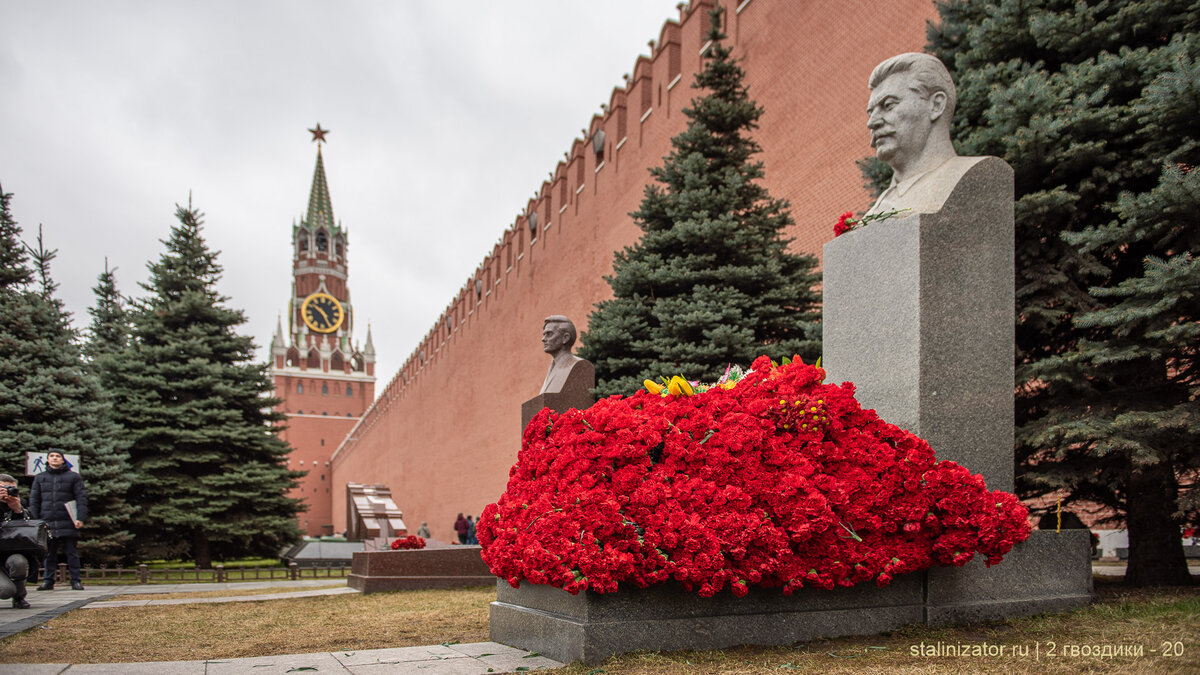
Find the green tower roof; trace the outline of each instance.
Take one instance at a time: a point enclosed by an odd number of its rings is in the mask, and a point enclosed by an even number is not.
[[[318,152],[310,194],[307,213],[302,225],[311,230],[315,230],[323,226],[332,233],[341,231],[333,217],[333,211],[325,174],[320,146],[318,143]]]

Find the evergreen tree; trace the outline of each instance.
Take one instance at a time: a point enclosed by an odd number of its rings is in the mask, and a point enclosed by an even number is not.
[[[121,353],[128,346],[130,330],[128,311],[125,306],[125,302],[117,289],[115,275],[116,268],[110,269],[106,258],[104,272],[98,276],[97,283],[93,290],[97,303],[88,310],[92,318],[88,331],[84,351],[85,356],[94,363],[103,358]]]
[[[760,182],[764,165],[751,159],[761,149],[751,136],[763,111],[748,95],[743,71],[723,44],[719,8],[712,13],[705,64],[693,87],[705,92],[683,111],[689,120],[687,129],[672,140],[672,149],[662,165],[649,171],[658,184],[647,185],[639,210],[630,214],[644,233],[638,243],[615,254],[613,275],[606,277],[615,297],[596,304],[579,354],[596,365],[597,395],[632,394],[645,378],[681,374],[689,379],[716,380],[730,363],[747,365],[764,352],[778,359],[798,354],[811,361],[819,354],[817,273],[814,257],[789,253],[782,231],[793,223],[785,201],[772,198]]]
[[[123,302],[116,288],[114,270],[109,270],[106,259],[105,268],[93,290],[96,297],[96,305],[88,310],[92,318],[83,347],[86,369],[100,384],[103,411],[96,428],[96,435],[107,440],[102,447],[110,452],[100,461],[94,462],[87,475],[90,484],[96,486],[88,496],[91,515],[88,536],[79,543],[81,554],[100,562],[132,561],[132,536],[128,528],[133,512],[128,496],[132,480],[128,456],[128,442],[123,429],[116,423],[112,406],[112,392],[116,382],[112,374],[113,362],[127,346],[129,328]]]
[[[1096,501],[1123,516],[1131,539],[1127,581],[1137,586],[1190,583],[1180,542],[1180,527],[1197,519],[1196,469],[1200,467],[1200,415],[1196,361],[1200,236],[1200,171],[1200,69],[1200,6],[1179,0],[1080,3],[1057,0],[994,3],[977,0],[940,1],[941,24],[929,28],[929,50],[948,64],[959,88],[954,137],[961,154],[1003,156],[1016,171],[1018,487],[1026,497],[1065,489],[1067,502]]]
[[[13,218],[10,209],[11,193],[4,193],[0,186],[0,293],[9,292],[17,293],[26,290],[26,286],[32,281],[32,273],[28,265],[28,258],[21,237],[21,229]]]
[[[20,244],[20,231],[9,211],[10,194],[0,196],[0,237],[4,247],[0,278],[10,281],[0,287],[0,349],[0,448],[0,471],[16,476],[24,475],[26,454],[57,448],[80,457],[78,469],[90,487],[89,516],[78,548],[86,562],[114,562],[129,535],[122,529],[130,511],[122,492],[128,483],[126,466],[115,446],[116,431],[109,420],[107,406],[97,379],[85,370],[70,317],[54,294],[57,287],[49,270],[56,251],[46,249],[40,228],[35,249]]]
[[[144,556],[186,556],[206,568],[215,560],[252,555],[273,556],[300,536],[296,518],[302,503],[286,495],[302,474],[285,468],[288,446],[277,437],[280,415],[272,410],[279,400],[269,397],[273,387],[264,365],[254,363],[253,339],[234,332],[246,319],[241,311],[228,308],[215,287],[222,271],[203,238],[201,214],[190,208],[177,208],[178,225],[173,227],[160,260],[150,265],[150,281],[142,287],[150,294],[132,306],[132,342],[114,362],[116,420],[125,428],[135,477],[130,495],[137,512],[133,525],[139,552]]]
[[[30,373],[27,363],[39,337],[34,322],[33,300],[28,290],[33,278],[26,250],[21,238],[21,230],[10,212],[11,194],[0,189],[0,316],[5,317],[0,323],[0,453],[0,472],[21,477],[25,472],[25,455],[27,451],[38,450],[39,432],[26,425],[23,396]]]

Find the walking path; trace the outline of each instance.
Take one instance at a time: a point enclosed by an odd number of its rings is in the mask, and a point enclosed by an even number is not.
[[[293,593],[282,592],[268,596],[232,596],[225,598],[194,598],[192,602],[237,601],[355,592],[345,587],[317,589],[312,587],[328,586],[338,580],[324,579],[251,582],[213,583],[149,584],[120,586],[89,585],[82,591],[75,591],[64,585],[50,591],[29,590],[26,599],[31,605],[30,609],[11,609],[6,600],[0,600],[0,639],[42,624],[68,611],[82,607],[156,604],[176,604],[175,600],[156,600],[109,603],[105,599],[116,595],[178,593],[206,591],[263,589],[267,588],[294,589]]]
[[[1,666],[5,675],[272,675],[290,673],[342,673],[360,675],[479,675],[530,671],[560,667],[565,664],[496,643],[441,645],[342,652],[303,654],[220,660],[105,664],[8,664]]]

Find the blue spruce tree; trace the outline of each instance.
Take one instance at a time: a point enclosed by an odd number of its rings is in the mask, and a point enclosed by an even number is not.
[[[1065,503],[1097,503],[1115,512],[1128,529],[1130,556],[1126,582],[1140,586],[1191,583],[1180,542],[1180,528],[1195,524],[1200,507],[1200,395],[1196,345],[1200,343],[1200,170],[1200,5],[1182,0],[1107,2],[953,0],[939,3],[942,23],[931,27],[929,49],[952,69],[959,91],[955,138],[960,153],[1001,155],[1016,169],[1018,487],[1024,496],[1065,493]]]
[[[723,41],[719,9],[712,14],[704,67],[692,86],[702,92],[683,113],[690,119],[686,130],[671,140],[672,152],[650,173],[658,184],[647,185],[639,210],[630,215],[644,232],[639,242],[615,254],[613,276],[606,277],[615,297],[598,303],[590,316],[579,354],[595,364],[598,395],[629,394],[641,387],[642,379],[678,374],[692,380],[716,380],[729,363],[747,365],[764,353],[778,359],[798,354],[812,361],[820,354],[818,278],[815,257],[791,253],[782,232],[793,223],[785,200],[773,199],[761,184],[763,165],[752,158],[761,149],[751,136],[763,111],[749,96],[742,70]]]

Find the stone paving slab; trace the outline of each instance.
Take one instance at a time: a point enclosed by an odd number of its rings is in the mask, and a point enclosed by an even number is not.
[[[62,672],[63,675],[206,675],[206,661],[177,661],[175,662],[152,662],[101,664],[82,664],[72,665]]]
[[[432,645],[384,649],[362,650],[347,652],[332,652],[343,666],[349,667],[358,666],[388,664],[396,664],[421,661],[434,661],[459,658],[468,658],[467,654],[443,645]]]
[[[355,666],[344,671],[355,675],[491,675],[501,671],[491,670],[483,663],[474,659],[462,658],[442,661],[420,661],[394,665]]]
[[[228,590],[254,590],[268,588],[300,588],[318,586],[346,585],[345,578],[317,578],[311,579],[235,582],[214,582],[159,584],[140,584],[120,586],[96,587],[119,591],[119,594],[149,594]]]
[[[360,592],[355,589],[344,587],[253,595],[228,596],[220,597],[157,599],[149,598],[142,600],[112,601],[94,601],[82,607],[87,609],[154,606],[188,604],[243,602],[261,601],[350,594],[356,594]]]
[[[178,593],[221,590],[245,590],[269,588],[290,589],[311,589],[315,586],[329,586],[331,582],[345,582],[337,579],[306,579],[293,581],[284,580],[240,583],[195,583],[113,586],[89,585],[82,591],[75,591],[64,585],[49,591],[38,591],[31,587],[26,598],[31,605],[31,609],[11,609],[8,601],[0,601],[0,639],[43,624],[64,613],[116,595]],[[336,591],[349,588],[343,585],[321,591]],[[262,598],[267,596],[244,596],[248,598]]]
[[[113,592],[111,587],[93,589],[89,588],[83,591],[64,590],[46,591],[35,591],[31,589],[28,593],[26,599],[32,606],[28,609],[12,609],[9,600],[0,601],[0,639],[43,624],[68,611],[84,606],[93,601],[111,596]]]
[[[346,673],[347,671],[334,655],[326,652],[320,653],[270,656],[208,661],[204,675],[246,675],[250,674],[281,675],[285,673],[317,672],[322,673]],[[66,675],[74,675],[74,670],[69,670]]]
[[[232,659],[102,664],[0,664],[0,671],[6,675],[279,675],[304,672],[353,674],[358,675],[484,675],[491,673],[521,672],[561,667],[565,664],[496,643],[486,642],[458,645],[439,645],[384,649],[269,656]]]

